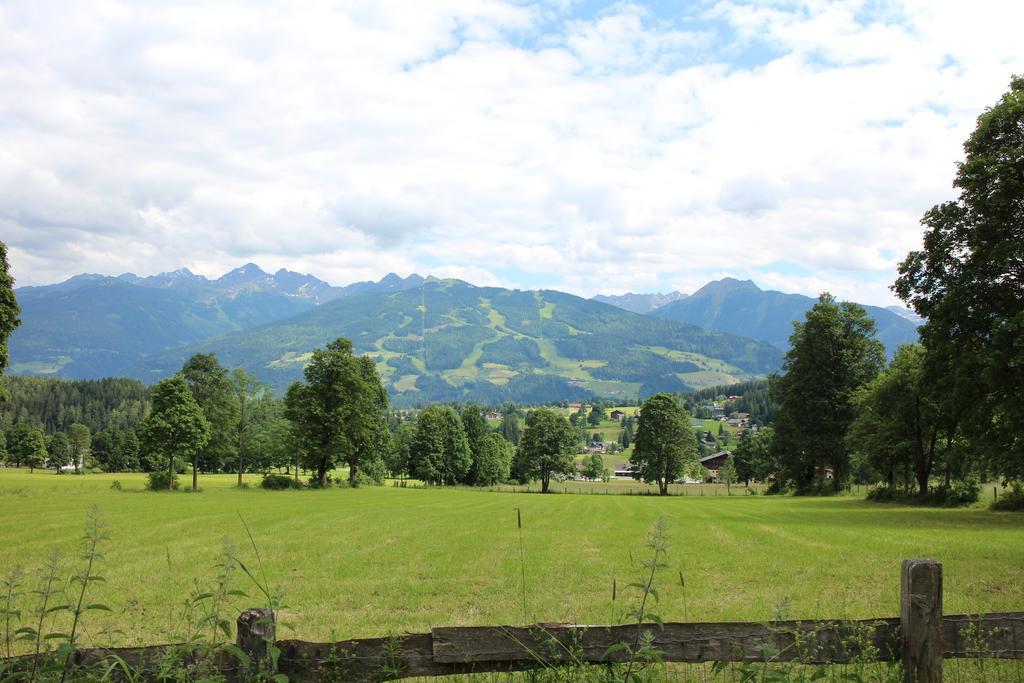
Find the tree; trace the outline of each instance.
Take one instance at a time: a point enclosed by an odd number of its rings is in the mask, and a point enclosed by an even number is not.
[[[774,424],[773,455],[781,464],[780,477],[800,494],[814,488],[838,491],[847,477],[849,454],[844,438],[855,416],[853,398],[857,390],[872,380],[883,367],[883,345],[874,338],[875,324],[862,307],[850,302],[837,303],[834,297],[825,292],[807,313],[805,322],[795,322],[783,368],[784,374],[773,381],[772,395],[780,403]]]
[[[253,449],[256,439],[256,422],[259,416],[257,408],[261,387],[256,378],[246,372],[241,366],[232,371],[229,379],[230,383],[230,392],[235,404],[233,413],[234,423],[233,428],[234,442],[233,446],[237,461],[237,486],[241,488],[245,464]]]
[[[235,389],[228,375],[228,370],[222,366],[214,353],[193,355],[184,365],[181,372],[187,383],[192,394],[210,425],[209,440],[198,455],[197,464],[206,472],[220,471],[237,457],[235,437],[237,424],[237,404],[233,397]]]
[[[42,467],[46,461],[47,457],[46,442],[44,433],[40,430],[36,429],[32,429],[23,443],[23,460],[29,467],[31,473],[37,467]]]
[[[483,438],[480,451],[480,456],[477,466],[477,478],[476,483],[481,486],[489,486],[501,483],[508,480],[515,447],[498,433],[490,433]]]
[[[119,472],[137,470],[140,466],[138,439],[133,429],[122,429],[113,427],[94,434],[92,442],[92,453],[99,464],[106,472]]]
[[[851,450],[861,453],[872,466],[883,475],[889,486],[894,486],[897,473],[905,472],[904,480],[909,484],[911,471],[921,495],[926,494],[936,460],[945,445],[951,445],[955,433],[943,433],[952,423],[941,411],[942,401],[935,398],[941,391],[928,385],[925,370],[925,351],[920,345],[904,345],[899,348],[888,368],[858,392],[855,398],[857,415],[847,436],[847,443]]]
[[[18,423],[11,426],[5,433],[7,457],[9,462],[14,462],[15,466],[20,467],[25,460],[29,448],[27,442],[32,429],[30,426],[24,423]]]
[[[605,469],[602,457],[598,453],[593,453],[584,466],[582,473],[584,476],[591,480],[597,480],[603,478]]]
[[[62,468],[71,463],[71,447],[67,435],[63,432],[57,432],[50,437],[47,449],[49,456],[49,463],[55,470],[58,474],[62,472]]]
[[[14,281],[9,272],[9,264],[7,258],[7,249],[4,243],[0,241],[0,376],[5,371],[9,364],[8,338],[14,330],[20,323],[19,315],[20,311],[14,292]],[[5,386],[0,382],[0,407],[8,400],[9,395]]]
[[[91,455],[91,433],[89,429],[86,425],[79,423],[73,423],[68,428],[67,434],[70,446],[71,461],[75,468],[75,473],[80,473],[86,464],[86,459]]]
[[[526,427],[522,434],[519,446],[519,454],[522,464],[523,473],[530,478],[540,478],[542,486],[542,493],[548,493],[551,475],[573,473],[573,456],[577,440],[573,429],[566,418],[551,408],[538,408],[527,414]]]
[[[410,473],[410,463],[412,459],[412,450],[417,428],[415,424],[405,422],[397,426],[392,435],[391,447],[384,456],[385,466],[390,475],[395,478],[403,478]]]
[[[487,426],[480,408],[474,404],[470,404],[463,409],[460,416],[472,456],[472,463],[464,478],[463,483],[472,484],[477,483],[479,465],[483,440],[487,433]]]
[[[423,410],[419,416],[410,456],[410,470],[414,476],[426,482],[439,485],[454,484],[463,481],[472,464],[472,456],[461,418],[450,406],[432,405]]]
[[[640,407],[640,420],[634,443],[634,450],[629,460],[633,467],[633,478],[649,483],[658,482],[660,495],[667,495],[669,483],[680,477],[687,462],[695,459],[697,452],[696,436],[689,424],[689,418],[682,406],[669,394],[662,393],[649,397]]]
[[[727,495],[731,493],[731,485],[737,478],[737,470],[734,463],[733,457],[731,454],[726,457],[724,464],[719,468],[718,474],[719,478],[727,485]]]
[[[734,463],[737,471],[737,479],[748,483],[752,480],[761,481],[767,481],[777,475],[778,467],[772,456],[772,450],[771,445],[774,434],[772,428],[764,427],[755,432],[747,430],[742,434],[733,452]]]
[[[596,403],[592,407],[590,412],[587,417],[587,423],[591,426],[598,426],[604,419],[604,411]]]
[[[141,426],[142,440],[146,449],[165,459],[168,470],[168,491],[173,490],[176,458],[193,462],[193,491],[197,490],[198,455],[208,442],[210,425],[181,374],[177,374],[154,385],[152,389],[152,410]]]
[[[295,427],[295,432],[310,465],[315,469],[318,485],[325,488],[327,482],[327,472],[339,462],[348,463],[350,483],[358,483],[358,467],[384,451],[389,437],[386,424],[387,395],[372,359],[354,354],[352,343],[347,339],[339,338],[322,349],[316,349],[304,372],[305,382],[292,383],[285,398],[285,414]]]
[[[508,441],[514,445],[518,445],[520,440],[521,432],[518,415],[512,410],[507,412],[503,412],[502,419],[499,429],[499,433]]]
[[[900,275],[894,286],[896,293],[927,321],[919,330],[926,353],[925,372],[936,382],[941,381],[953,407],[944,412],[959,416],[962,434],[1007,481],[1024,481],[1024,401],[1020,401],[1020,387],[1024,385],[1024,266],[1024,116],[1024,77],[1015,76],[999,102],[979,116],[976,128],[964,145],[965,160],[959,164],[954,186],[959,192],[958,199],[933,206],[922,219],[925,230],[922,250],[912,251],[899,266]]]

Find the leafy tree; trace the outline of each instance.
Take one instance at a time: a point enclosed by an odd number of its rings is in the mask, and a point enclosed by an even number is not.
[[[119,472],[136,470],[140,467],[139,450],[139,442],[134,430],[130,429],[122,429],[114,427],[100,432],[93,437],[92,446],[93,455],[101,467],[108,472]]]
[[[199,454],[198,465],[206,472],[221,471],[226,464],[236,459],[237,453],[235,436],[238,422],[235,389],[227,369],[222,366],[214,353],[193,355],[184,365],[181,372],[187,383],[192,394],[210,425],[209,440]]]
[[[499,433],[508,441],[514,445],[518,445],[521,434],[521,429],[518,416],[515,412],[503,412],[502,419],[499,429]]]
[[[358,483],[358,468],[384,452],[389,437],[386,422],[387,396],[372,359],[354,354],[352,343],[347,339],[339,338],[322,349],[315,350],[311,361],[304,370],[305,382],[292,383],[285,398],[285,415],[292,423],[308,462],[315,470],[319,486],[326,487],[328,471],[341,461],[349,465],[349,482]]]
[[[687,462],[695,459],[697,452],[696,436],[689,424],[689,418],[683,408],[671,395],[662,393],[650,397],[640,407],[640,420],[630,461],[633,466],[633,478],[649,483],[658,482],[660,495],[667,495],[669,483],[680,477]]]
[[[930,386],[925,373],[925,351],[920,345],[904,345],[899,348],[888,368],[858,392],[856,399],[857,415],[846,439],[851,449],[864,455],[869,463],[882,474],[889,486],[894,486],[897,472],[912,472],[920,495],[926,494],[931,475],[944,445],[951,445],[955,435],[943,431],[953,423],[941,412],[942,403],[938,395],[943,389]]]
[[[845,442],[846,433],[855,416],[854,394],[875,377],[883,366],[883,346],[874,336],[875,324],[860,305],[848,302],[837,303],[834,297],[825,292],[807,313],[805,322],[795,322],[783,368],[784,374],[773,382],[772,391],[779,405],[774,426],[773,453],[782,466],[780,476],[800,492],[806,492],[815,485],[835,491],[841,488],[847,475],[849,455]],[[826,468],[831,468],[832,480],[826,484]]]
[[[460,415],[469,445],[472,457],[472,464],[464,479],[463,483],[472,484],[477,483],[479,465],[483,440],[487,433],[487,426],[480,408],[476,405],[470,404],[463,409]]]
[[[602,479],[605,471],[603,460],[600,454],[594,453],[590,457],[586,463],[582,472],[583,476],[584,476],[591,480],[595,480]]]
[[[191,460],[193,465],[193,491],[197,490],[198,456],[208,441],[210,425],[181,374],[177,374],[154,385],[152,389],[152,410],[141,426],[142,440],[145,449],[166,460],[168,490],[172,490],[175,473],[175,459]]]
[[[412,459],[412,451],[417,429],[415,424],[407,422],[398,425],[392,433],[391,446],[384,456],[385,466],[390,476],[397,478],[403,478],[410,473],[410,463]]]
[[[29,467],[31,473],[37,467],[42,467],[47,459],[46,441],[44,433],[40,430],[36,429],[32,429],[23,443],[23,460]]]
[[[573,455],[577,441],[573,429],[566,418],[561,413],[549,408],[538,408],[527,414],[526,427],[522,434],[519,446],[519,455],[522,465],[523,474],[532,479],[541,479],[542,493],[548,493],[551,475],[570,474],[574,471]]]
[[[489,486],[501,483],[508,480],[515,447],[498,433],[490,433],[484,437],[481,444],[480,457],[477,467],[477,484],[483,486]]]
[[[49,456],[49,465],[55,469],[57,473],[61,473],[63,467],[71,463],[71,446],[67,435],[63,432],[57,432],[51,436],[47,445],[47,449]]]
[[[86,467],[86,459],[91,455],[91,433],[89,429],[86,425],[79,423],[74,423],[68,427],[67,435],[70,446],[70,451],[71,461],[75,468],[75,473],[80,473]]]
[[[1024,404],[1019,395],[1024,382],[1024,276],[1024,132],[1024,77],[1015,76],[999,102],[979,116],[976,128],[964,145],[965,160],[959,164],[954,186],[959,192],[958,199],[933,206],[921,219],[925,229],[923,249],[911,252],[901,264],[894,291],[927,321],[919,331],[926,352],[925,371],[936,383],[941,382],[952,405],[943,412],[960,417],[962,434],[985,456],[991,468],[1010,481],[1024,481]]]
[[[737,479],[748,483],[752,480],[761,481],[766,481],[777,475],[778,467],[772,456],[772,450],[771,446],[774,433],[771,428],[763,427],[756,432],[746,431],[742,434],[733,452],[733,456],[737,474]]]
[[[472,456],[461,418],[450,406],[432,405],[423,410],[419,416],[410,456],[410,470],[414,476],[426,482],[439,485],[454,484],[463,481],[472,464]]]
[[[20,311],[14,292],[14,281],[9,272],[9,264],[7,258],[7,249],[4,243],[0,241],[0,376],[5,371],[9,364],[8,338],[14,330],[20,323],[19,315]],[[0,407],[4,404],[9,397],[6,387],[0,382]]]
[[[724,464],[719,469],[718,474],[719,478],[726,484],[727,490],[727,494],[731,493],[731,485],[737,478],[737,470],[732,456],[731,454],[726,457]]]
[[[231,395],[235,405],[233,413],[234,422],[233,429],[234,442],[233,446],[237,462],[237,486],[241,487],[246,462],[253,457],[258,437],[258,421],[260,414],[258,403],[260,399],[261,387],[258,381],[243,368],[239,367],[232,371],[229,378]]]
[[[19,423],[10,427],[5,433],[7,457],[8,461],[20,467],[25,460],[28,449],[27,441],[32,430],[30,426],[24,423]]]
[[[604,411],[596,403],[592,407],[590,412],[587,417],[587,423],[592,426],[598,426],[604,419]]]

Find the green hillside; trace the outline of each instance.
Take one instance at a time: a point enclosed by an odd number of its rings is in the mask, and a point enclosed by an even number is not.
[[[400,405],[464,399],[490,403],[506,400],[532,402],[568,399],[592,394],[628,398],[664,390],[677,391],[750,379],[778,368],[782,354],[770,345],[727,333],[709,331],[678,322],[630,313],[612,306],[555,291],[526,291],[479,287],[451,280],[426,283],[412,290],[340,298],[285,320],[242,332],[192,344],[143,359],[129,373],[150,382],[175,372],[192,353],[215,351],[226,366],[243,365],[280,390],[299,377],[312,349],[342,335],[352,340],[358,352],[372,354],[395,402]]]

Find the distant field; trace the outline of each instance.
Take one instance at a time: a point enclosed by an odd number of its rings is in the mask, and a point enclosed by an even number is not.
[[[88,622],[89,640],[130,644],[173,639],[177,614],[195,579],[208,583],[224,536],[232,540],[248,565],[255,561],[238,515],[251,526],[272,582],[282,588],[288,608],[281,620],[295,624],[294,638],[327,639],[423,630],[436,625],[521,623],[531,621],[616,622],[630,605],[622,587],[635,577],[647,530],[660,514],[670,524],[669,570],[664,574],[659,613],[667,620],[765,620],[782,608],[791,618],[895,616],[901,559],[929,556],[945,564],[945,612],[1024,610],[1024,516],[980,509],[936,510],[874,505],[855,498],[803,499],[724,494],[723,488],[705,487],[705,496],[542,495],[451,489],[373,488],[286,492],[232,489],[232,476],[202,476],[200,495],[142,492],[142,474],[69,476],[0,469],[0,575],[24,565],[35,583],[40,562],[54,547],[64,549],[66,563],[77,567],[82,521],[91,505],[100,505],[111,535],[102,572],[108,581],[91,597],[112,607],[113,615]],[[516,507],[523,513],[522,537],[527,587],[527,612],[523,614]],[[641,487],[634,482],[614,482],[594,491]],[[619,601],[610,601],[613,576],[619,581]],[[103,626],[123,631],[121,637],[100,634]],[[260,601],[241,598],[231,611]],[[239,575],[238,584],[254,596],[256,591]],[[686,603],[677,572],[686,577]],[[587,490],[583,484],[567,484],[566,489]],[[109,488],[117,478],[125,491]]]

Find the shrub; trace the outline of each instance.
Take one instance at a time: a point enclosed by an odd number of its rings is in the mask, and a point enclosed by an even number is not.
[[[1018,482],[1013,484],[1010,490],[1002,495],[990,505],[992,510],[1005,511],[1024,511],[1024,485]]]
[[[164,491],[168,490],[168,473],[162,469],[148,473],[147,489],[154,491]],[[176,472],[171,483],[174,490],[180,489],[180,481]]]
[[[943,507],[961,507],[970,505],[978,501],[980,493],[980,486],[976,479],[969,478],[956,482],[949,486],[935,486],[926,494],[903,492],[887,486],[877,487],[868,492],[867,499],[876,502]]]
[[[290,476],[278,474],[265,474],[259,486],[265,489],[275,490],[296,489],[302,488],[301,484]]]
[[[112,490],[116,490],[120,491],[123,490],[122,483],[118,480],[113,480],[110,487]]]

